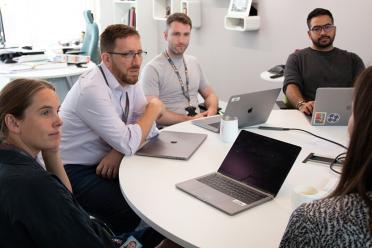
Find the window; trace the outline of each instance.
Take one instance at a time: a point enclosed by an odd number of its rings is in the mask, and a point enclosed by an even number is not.
[[[1,0],[1,7],[4,25],[6,32],[7,46],[31,45],[35,47],[42,48],[49,47],[55,45],[60,41],[69,41],[79,39],[81,35],[81,32],[85,30],[85,21],[83,15],[84,9],[90,9],[95,13],[95,8],[96,0],[66,0],[62,1],[58,0]]]

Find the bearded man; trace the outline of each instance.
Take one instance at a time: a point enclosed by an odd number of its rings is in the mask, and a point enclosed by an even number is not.
[[[310,12],[307,18],[308,31],[308,35],[313,44],[310,47],[297,51],[289,56],[285,68],[283,91],[291,104],[295,108],[307,115],[311,115],[314,105],[314,101],[317,88],[322,87],[352,87],[354,81],[359,74],[365,67],[363,62],[359,56],[353,53],[334,47],[333,44],[336,33],[336,28],[333,17],[330,11],[322,8],[317,8]]]

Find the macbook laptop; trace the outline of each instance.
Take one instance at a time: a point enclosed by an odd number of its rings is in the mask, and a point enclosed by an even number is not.
[[[208,136],[204,134],[185,132],[161,131],[159,135],[149,140],[141,149],[137,151],[136,155],[166,158],[182,160],[188,160],[204,141]]]
[[[238,124],[239,128],[250,126],[263,123],[267,120],[269,116],[281,89],[279,88],[274,89],[231,96],[226,107],[224,115],[233,116],[238,118]],[[211,131],[219,133],[220,127],[220,121],[222,116],[218,115],[212,117],[199,119],[191,121],[193,124]]]
[[[354,88],[317,88],[316,95],[313,112],[311,119],[311,124],[319,126],[343,126],[347,125],[352,112],[352,106],[353,92]]]
[[[243,130],[242,130],[216,173],[210,174],[176,184],[177,188],[217,208],[230,215],[236,214],[242,211],[273,199],[279,191],[298,155],[301,149],[301,147]]]

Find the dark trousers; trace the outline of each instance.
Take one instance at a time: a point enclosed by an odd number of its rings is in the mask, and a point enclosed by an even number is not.
[[[65,169],[72,185],[74,195],[79,203],[89,214],[98,218],[106,223],[113,231],[117,235],[133,231],[137,227],[140,222],[140,218],[136,215],[126,202],[121,192],[118,179],[111,180],[105,179],[96,175],[96,166],[73,165],[65,165]]]

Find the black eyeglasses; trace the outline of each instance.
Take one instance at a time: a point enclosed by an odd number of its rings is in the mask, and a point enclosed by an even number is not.
[[[321,25],[312,27],[310,30],[311,31],[315,33],[319,34],[323,31],[322,30],[327,33],[333,31],[335,28],[335,26],[331,24],[324,24],[326,25]]]
[[[106,53],[112,54],[119,55],[125,59],[129,60],[133,60],[137,54],[140,58],[141,58],[147,55],[147,51],[145,51],[141,50],[136,52],[135,51],[131,51],[120,53],[122,52],[108,52]]]

